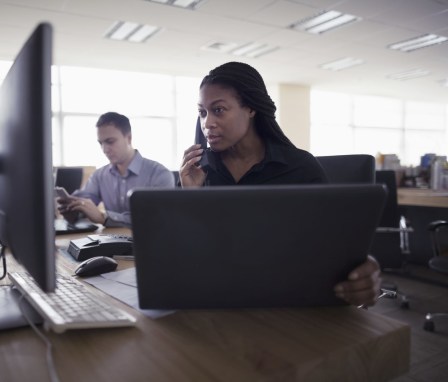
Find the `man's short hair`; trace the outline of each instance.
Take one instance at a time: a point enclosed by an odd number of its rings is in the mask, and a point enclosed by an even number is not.
[[[129,119],[125,116],[115,112],[107,112],[99,117],[98,122],[97,120],[96,127],[98,128],[106,125],[113,124],[116,128],[120,130],[124,136],[131,133],[131,127]]]

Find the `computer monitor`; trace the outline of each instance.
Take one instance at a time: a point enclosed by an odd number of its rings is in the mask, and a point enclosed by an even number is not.
[[[71,194],[76,190],[80,188],[82,183],[83,175],[83,167],[57,167],[56,170],[55,182],[55,186],[65,188],[68,193]]]
[[[0,242],[3,247],[8,246],[15,258],[22,264],[44,291],[53,291],[55,287],[55,250],[53,177],[52,166],[51,99],[52,25],[44,23],[37,26],[16,57],[0,88]]]

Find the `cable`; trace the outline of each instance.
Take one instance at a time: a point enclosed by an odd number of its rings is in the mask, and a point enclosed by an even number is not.
[[[5,252],[6,246],[0,243],[0,258],[2,259],[3,267],[3,273],[1,277],[0,276],[0,280],[4,279],[6,277],[7,271],[6,256]]]
[[[59,382],[60,380],[57,373],[54,362],[52,349],[53,347],[51,342],[45,335],[42,331],[38,329],[36,325],[32,321],[25,311],[22,305],[22,301],[24,300],[24,296],[22,293],[18,301],[18,305],[21,312],[24,317],[28,323],[39,337],[46,345],[46,361],[48,370],[50,377],[50,382]]]

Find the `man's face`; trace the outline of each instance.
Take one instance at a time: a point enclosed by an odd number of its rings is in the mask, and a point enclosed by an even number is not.
[[[104,153],[110,162],[111,164],[118,165],[127,161],[132,150],[131,139],[131,134],[124,135],[114,124],[108,124],[97,128],[97,133],[98,141]]]

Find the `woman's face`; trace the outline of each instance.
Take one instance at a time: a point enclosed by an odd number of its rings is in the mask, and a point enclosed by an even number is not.
[[[248,132],[254,128],[253,123],[253,119],[255,112],[247,107],[241,106],[240,101],[235,90],[229,87],[218,85],[204,85],[200,90],[199,95],[198,108],[202,131],[206,137],[212,151],[223,151],[238,144],[244,138],[248,136]]]

